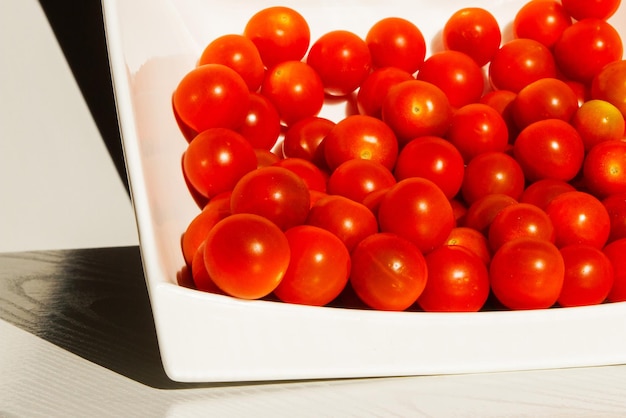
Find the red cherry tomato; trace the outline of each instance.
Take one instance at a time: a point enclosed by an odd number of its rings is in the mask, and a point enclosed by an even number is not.
[[[362,240],[378,231],[378,226],[376,218],[370,210],[362,204],[342,196],[338,195],[327,195],[318,199],[311,207],[306,222],[307,224],[320,227],[331,232],[339,237],[350,251]]]
[[[430,135],[437,136],[442,136],[447,132],[452,116],[452,108],[446,94],[438,87],[431,83],[419,80],[410,80],[396,84],[390,88],[388,93],[383,102],[382,109],[382,118],[391,128],[395,133],[401,145],[417,137]]]
[[[454,214],[449,200],[437,185],[431,181],[423,178],[414,177],[401,180],[389,189],[381,201],[378,210],[378,218],[380,230],[384,232],[391,232],[407,239],[413,243],[424,253],[428,253],[445,242],[455,224]]]
[[[546,212],[552,221],[555,229],[555,243],[559,248],[573,244],[587,244],[601,249],[606,243],[610,232],[610,218],[605,206],[593,195],[578,190],[563,193],[553,198],[546,208]]]
[[[228,34],[219,37],[210,42],[205,48],[202,53],[199,60],[198,65],[211,64],[223,64],[235,70],[242,78],[246,83],[251,92],[257,91],[260,86],[265,74],[265,70],[263,62],[256,46],[250,39],[242,35],[236,34]]]
[[[491,90],[485,94],[480,98],[479,103],[485,104],[495,109],[502,117],[506,123],[509,136],[509,143],[513,143],[519,131],[514,119],[512,103],[516,97],[516,93],[506,90]]]
[[[268,295],[276,288],[284,276],[290,260],[290,249],[288,241],[283,232],[272,222],[261,216],[253,214],[233,214],[217,223],[208,234],[204,246],[204,262],[209,276],[222,291],[229,295],[245,299],[257,299]]]
[[[562,35],[554,45],[554,57],[559,68],[568,78],[588,84],[600,70],[609,63],[622,59],[623,53],[623,46],[620,35],[612,25],[603,20],[590,18],[575,22],[569,27],[563,31]]]
[[[489,66],[489,78],[494,88],[508,90],[517,93],[524,87],[532,82],[542,78],[555,78],[557,74],[555,61],[551,52],[548,48],[539,42],[531,39],[522,38],[509,41],[502,45],[500,49],[496,52]]]
[[[614,277],[613,267],[609,258],[598,248],[582,244],[573,244],[560,249],[565,265],[565,273],[563,286],[557,302],[563,307],[593,305],[601,303],[605,301],[613,285]]]
[[[487,152],[478,155],[471,160],[466,167],[461,189],[461,192],[464,199],[470,205],[483,196],[490,194],[506,194],[517,200],[521,197],[525,186],[525,180],[523,172],[520,166],[514,158],[503,152]]]
[[[340,239],[329,231],[311,225],[301,225],[288,229],[285,233],[290,249],[290,262],[283,278],[273,293],[283,302],[318,306],[327,305],[339,295],[347,284],[351,268],[351,259],[348,250]]]
[[[353,159],[344,162],[335,169],[328,179],[328,193],[331,194],[341,195],[362,203],[365,196],[377,190],[384,189],[389,187],[397,182],[391,171],[380,163],[374,161],[361,159]]]
[[[578,97],[571,87],[563,81],[553,78],[544,78],[533,82],[520,90],[512,103],[512,114],[517,126],[520,130],[534,122],[546,119],[559,119],[569,122],[574,114],[578,109]]]
[[[307,185],[297,174],[286,168],[274,166],[270,166],[257,169],[246,174],[236,183],[231,196],[231,210],[232,214],[245,213],[250,213],[265,217],[276,224],[280,229],[285,230],[305,222],[310,205],[310,195]]]
[[[603,198],[609,195],[626,192],[626,141],[605,141],[597,144],[590,149],[585,158],[583,165],[583,174],[585,184],[589,191],[598,197]]]
[[[426,53],[426,45],[424,37],[420,30],[415,24],[408,20],[398,17],[388,17],[380,20],[373,25],[366,34],[365,40],[371,54],[373,66],[376,68],[391,67],[397,68],[412,74],[416,72],[422,65],[424,61]]]
[[[257,168],[257,159],[253,147],[240,133],[224,128],[213,128],[204,131],[197,135],[189,145],[183,156],[183,172],[193,188],[203,196],[209,198],[223,192],[232,190],[235,185],[243,175]]]
[[[527,38],[535,40],[550,48],[554,45],[564,30],[572,24],[572,19],[561,3],[553,0],[535,0],[528,2],[518,10],[513,22],[513,29],[514,33],[517,38]]]
[[[281,132],[280,117],[276,109],[269,99],[258,93],[251,93],[250,98],[250,103],[247,115],[242,126],[237,131],[247,139],[255,149],[264,149],[269,150],[273,148]]]
[[[591,98],[605,100],[617,107],[626,119],[626,81],[626,60],[620,60],[612,63],[608,64],[598,72],[592,81],[591,88]]]
[[[173,94],[173,105],[178,116],[183,123],[195,132],[200,132],[210,128],[223,128],[238,129],[243,123],[249,108],[249,94],[248,86],[240,75],[232,69],[222,64],[207,64],[195,68],[186,74],[179,83]]]
[[[310,38],[310,29],[305,18],[295,10],[284,6],[275,6],[260,10],[249,19],[244,28],[244,35],[256,45],[265,66],[270,69],[281,62],[294,60],[298,61],[302,59],[309,48]]]
[[[424,289],[417,301],[418,305],[426,312],[475,312],[480,310],[486,302],[490,291],[489,275],[487,267],[479,257],[463,247],[455,246],[443,246],[434,250],[425,256],[428,272],[428,278]]]
[[[617,140],[624,138],[626,130],[626,123],[624,118],[619,109],[612,104],[604,100],[593,99],[584,102],[577,110],[570,121],[572,125],[580,134],[587,152],[595,145],[599,142]]]
[[[207,271],[204,260],[204,241],[202,243],[193,257],[191,265],[191,278],[195,289],[206,292],[218,294],[225,294],[214,282]]]
[[[424,257],[418,248],[409,241],[394,234],[388,233],[376,233],[366,238],[357,245],[352,252],[352,268],[350,280],[351,285],[357,295],[365,304],[374,309],[392,311],[403,311],[412,306],[423,291],[427,281],[427,267]]]
[[[517,203],[503,208],[494,218],[489,228],[488,235],[488,240],[491,248],[494,252],[501,247],[504,243],[518,238],[527,237],[545,240],[554,243],[555,239],[555,232],[554,227],[550,218],[545,211],[534,205],[526,203]]]
[[[307,55],[306,61],[319,75],[323,83],[325,92],[330,95],[337,96],[344,96],[357,89],[370,72],[372,64],[371,57],[368,47],[364,40],[353,32],[342,30],[334,30],[323,35],[314,42]]]
[[[563,7],[574,19],[581,20],[587,18],[607,19],[615,13],[621,2],[620,0],[562,0]]]
[[[611,227],[608,242],[611,242],[622,238],[626,238],[626,193],[615,194],[610,195],[601,201],[607,210],[610,218],[610,223]]]
[[[326,193],[328,175],[313,163],[304,159],[299,158],[287,157],[288,158],[281,159],[272,164],[273,166],[286,168],[300,177],[307,186],[310,191],[314,190]]]
[[[302,158],[314,163],[319,167],[324,167],[326,164],[323,148],[320,146],[326,136],[335,125],[333,121],[316,116],[312,116],[300,120],[290,126],[287,130],[285,134],[282,146],[284,157],[291,157]]]
[[[527,180],[532,181],[547,178],[568,181],[572,180],[579,172],[582,167],[584,156],[584,145],[579,134],[569,123],[559,119],[545,119],[531,124],[522,130],[516,139],[513,148],[513,154],[523,170]]]
[[[467,7],[459,10],[452,15],[445,23],[442,33],[443,42],[445,48],[465,53],[471,57],[481,67],[489,62],[500,46],[502,36],[498,22],[492,14],[485,9],[476,7]]]
[[[562,180],[552,179],[542,179],[527,185],[519,199],[520,203],[530,203],[544,210],[548,205],[552,199],[562,193],[577,190],[574,186]]]
[[[490,264],[491,256],[491,250],[490,250],[487,238],[483,233],[473,228],[461,226],[453,228],[444,245],[461,247],[471,252],[475,255],[486,265]]]
[[[431,55],[425,60],[418,73],[416,79],[429,82],[440,88],[446,95],[452,107],[457,108],[478,101],[483,93],[485,77],[481,68],[470,56],[464,53],[452,50],[445,50]]]
[[[505,307],[516,310],[543,309],[553,306],[557,301],[563,286],[565,270],[563,258],[557,247],[548,241],[531,238],[521,238],[505,243],[493,256],[490,266],[491,287],[495,296]]]
[[[622,238],[614,241],[605,246],[603,249],[604,254],[610,259],[614,272],[614,280],[613,285],[607,297],[608,301],[613,302],[619,302],[626,301],[626,257],[623,256],[626,254],[626,238]]]
[[[357,106],[360,114],[382,118],[382,103],[390,88],[394,85],[404,81],[412,80],[413,76],[406,71],[395,67],[383,67],[376,69],[370,73],[362,83],[357,94]]]
[[[469,227],[481,232],[482,234],[487,235],[490,226],[495,216],[504,208],[510,205],[518,203],[513,197],[505,194],[494,193],[486,195],[478,199],[469,206],[463,220],[462,226]]]
[[[464,161],[458,149],[448,141],[442,138],[434,136],[425,136],[416,138],[405,145],[399,154],[394,172],[397,179],[401,180],[412,177],[421,177],[433,181],[444,193],[448,199],[453,198],[460,190],[465,171]]]
[[[364,115],[351,115],[338,122],[329,132],[323,142],[325,158],[329,167],[332,171],[345,161],[357,158],[375,161],[391,170],[395,164],[398,152],[398,142],[394,133],[388,125],[376,118]]]

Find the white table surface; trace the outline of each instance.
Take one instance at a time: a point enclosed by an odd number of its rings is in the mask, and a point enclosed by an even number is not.
[[[483,416],[574,417],[617,417],[626,415],[626,366],[619,366],[490,374],[300,382],[163,390],[151,388],[73,354],[10,323],[0,320],[0,417],[77,417],[298,416],[397,416],[474,417]],[[0,0],[0,194],[0,252],[138,245],[130,201],[42,10],[37,0]]]

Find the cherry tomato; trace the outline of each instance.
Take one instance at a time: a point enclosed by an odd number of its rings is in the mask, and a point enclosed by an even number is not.
[[[304,182],[308,186],[309,191],[314,190],[322,192],[326,192],[327,188],[327,184],[328,174],[323,171],[313,163],[304,159],[291,157],[289,157],[279,160],[271,165],[278,167],[283,167],[297,174]]]
[[[485,77],[481,68],[470,56],[464,53],[452,50],[445,50],[431,55],[425,60],[418,73],[416,79],[429,82],[440,88],[447,95],[451,107],[458,108],[477,101],[483,95]]]
[[[569,183],[562,180],[552,179],[541,179],[526,186],[519,200],[522,203],[530,203],[544,210],[545,210],[552,199],[562,193],[577,190],[574,186]]]
[[[506,194],[517,200],[520,198],[524,190],[525,184],[524,174],[520,166],[514,158],[503,152],[487,152],[478,155],[471,160],[466,167],[461,190],[462,196],[467,203],[471,204],[483,196],[490,194]]]
[[[486,265],[490,264],[491,256],[491,250],[486,236],[479,231],[473,228],[462,226],[458,226],[453,228],[444,245],[455,247],[456,246],[461,247],[471,252],[475,255]]]
[[[322,108],[324,101],[324,87],[320,78],[313,68],[301,61],[285,61],[278,64],[269,71],[261,86],[261,93],[269,99],[275,106],[283,122],[288,126],[301,119],[312,116],[316,116]]]
[[[565,265],[565,273],[563,287],[558,299],[558,304],[564,307],[594,305],[605,301],[612,287],[614,279],[614,271],[610,259],[598,248],[582,244],[573,244],[560,249]]]
[[[584,156],[584,145],[579,134],[569,123],[559,119],[545,119],[531,124],[522,130],[516,139],[513,148],[513,154],[523,170],[526,179],[532,182],[540,179],[547,178],[568,181],[572,180],[578,173],[582,167]]]
[[[276,163],[281,160],[280,156],[271,151],[266,149],[257,148],[254,150],[257,158],[257,168],[265,167],[270,166]]]
[[[622,238],[626,238],[626,193],[619,193],[610,195],[601,201],[607,210],[610,218],[610,223],[611,227],[608,242],[611,242]]]
[[[199,60],[198,65],[211,64],[223,64],[235,70],[242,78],[246,83],[251,92],[257,91],[260,86],[265,74],[265,70],[263,62],[256,46],[250,39],[242,35],[236,34],[228,34],[219,37],[210,42],[205,48],[202,53]]]
[[[545,46],[539,42],[532,39],[520,38],[506,42],[495,54],[489,66],[489,78],[492,85],[495,89],[502,89],[511,91],[517,93],[524,87],[532,82],[542,78],[555,78],[557,74],[556,68],[556,64],[551,51]]]
[[[592,81],[591,88],[591,97],[594,99],[600,99],[605,100],[617,107],[626,119],[626,60],[620,60],[612,63],[608,64],[598,72]]]
[[[388,93],[383,102],[382,109],[382,119],[392,128],[402,146],[415,137],[431,135],[436,136],[444,136],[448,129],[452,118],[452,108],[446,94],[438,87],[431,83],[419,80],[410,80],[396,84],[390,88]]]
[[[334,30],[324,34],[314,42],[309,51],[306,61],[320,76],[327,94],[335,96],[344,96],[356,90],[371,71],[371,56],[367,45],[364,40],[354,33],[346,30]]]
[[[300,120],[290,126],[287,130],[285,134],[282,146],[283,153],[285,157],[291,157],[302,158],[312,162],[319,167],[324,167],[326,164],[323,148],[320,146],[326,136],[335,125],[334,122],[328,119],[316,116],[311,116]]]
[[[598,197],[603,198],[609,195],[619,193],[626,192],[626,141],[607,141],[601,142],[592,147],[585,158],[583,165],[583,170],[584,182],[589,191]]]
[[[587,18],[607,19],[615,13],[621,2],[620,0],[562,0],[563,7],[574,19],[581,20]]]
[[[305,18],[296,10],[282,6],[275,6],[260,10],[249,19],[244,28],[244,35],[256,45],[265,66],[270,69],[281,62],[294,60],[298,61],[302,59],[309,48],[310,40],[310,28]]]
[[[306,224],[320,227],[331,232],[339,237],[350,251],[364,238],[377,232],[378,226],[376,218],[370,210],[362,204],[342,196],[338,195],[328,195],[318,199],[311,207],[308,216],[306,220]]]
[[[554,57],[559,68],[568,78],[585,83],[591,82],[595,75],[607,64],[622,59],[623,53],[623,46],[620,35],[612,25],[603,20],[589,18],[574,23],[563,31],[562,35],[554,46]]]
[[[534,122],[546,119],[559,119],[569,122],[574,114],[578,109],[578,98],[576,94],[568,84],[561,80],[553,78],[543,78],[529,84],[520,90],[512,103],[512,114],[518,128],[522,129]]]
[[[331,170],[336,169],[339,165],[348,160],[357,158],[375,161],[391,170],[395,164],[398,152],[398,142],[394,133],[388,125],[376,118],[364,115],[351,115],[338,122],[329,132],[323,142],[326,162]]]
[[[466,7],[455,12],[445,23],[442,33],[443,42],[446,49],[462,52],[470,56],[481,67],[489,62],[500,46],[502,36],[498,22],[490,12],[482,8],[474,7]]]
[[[253,214],[234,214],[225,218],[216,224],[207,235],[204,251],[204,261],[208,274],[219,288],[229,295],[245,299],[258,299],[271,293],[278,285],[284,276],[290,262],[290,249],[288,241],[284,233],[272,222],[266,218]]]
[[[357,245],[352,252],[352,269],[350,279],[351,285],[357,295],[366,305],[377,310],[396,311],[403,311],[412,306],[423,291],[426,284],[428,275],[426,262],[420,250],[408,240],[391,233],[376,233],[366,238]]]
[[[489,276],[487,267],[479,257],[463,247],[455,246],[442,246],[434,250],[425,256],[428,272],[428,277],[425,288],[416,302],[425,312],[475,312],[480,310],[487,300],[490,290]]]
[[[382,118],[382,103],[390,88],[394,85],[404,81],[412,80],[413,76],[406,71],[395,67],[382,67],[372,71],[361,84],[357,94],[357,106],[360,114]]]
[[[183,77],[173,93],[173,105],[177,114],[183,123],[195,132],[200,132],[210,128],[222,128],[237,129],[243,124],[249,107],[249,94],[248,86],[240,75],[232,69],[222,64],[208,64],[194,68]]]
[[[485,104],[495,109],[503,118],[507,126],[509,137],[509,143],[513,143],[519,131],[516,123],[514,119],[512,103],[518,94],[507,90],[491,90],[485,94],[480,98],[479,103]]]
[[[462,226],[463,226],[475,229],[485,235],[487,235],[490,226],[495,216],[504,208],[510,205],[518,203],[516,199],[506,194],[495,193],[486,195],[478,199],[469,206],[463,220]]]
[[[391,171],[380,163],[374,161],[361,159],[353,159],[344,162],[333,171],[328,180],[328,193],[331,194],[341,195],[362,203],[365,196],[374,191],[390,187],[397,182]]]
[[[626,301],[626,257],[623,256],[626,252],[626,238],[622,238],[614,241],[605,246],[603,249],[604,254],[610,259],[614,272],[614,280],[613,285],[606,299],[611,302],[619,302]]]
[[[476,156],[482,153],[495,151],[502,152],[508,148],[509,139],[508,128],[505,121],[500,113],[493,108],[485,104],[477,103],[473,103],[464,106],[456,111],[452,117],[450,125],[446,137],[459,151],[463,157],[466,163]]]
[[[347,284],[351,268],[351,260],[349,252],[341,240],[329,231],[311,225],[301,225],[288,229],[285,233],[290,249],[290,262],[283,278],[273,293],[283,302],[318,306],[327,305],[339,295]]]
[[[182,162],[184,174],[194,189],[203,196],[210,198],[222,192],[231,190],[243,175],[257,168],[256,155],[252,146],[240,133],[224,128],[213,128],[204,131],[197,135],[189,145],[183,156]]]
[[[518,10],[513,22],[513,29],[514,33],[517,38],[527,38],[535,40],[550,48],[554,45],[564,30],[572,24],[572,19],[561,3],[554,0],[535,0],[528,2]]]
[[[374,68],[391,67],[397,68],[412,74],[419,70],[424,61],[426,53],[426,45],[424,37],[420,30],[415,24],[410,21],[400,17],[388,17],[380,20],[373,25],[369,30],[366,35],[365,41],[370,51]]]
[[[572,117],[571,124],[580,134],[587,152],[597,143],[604,141],[618,140],[624,138],[624,134],[626,130],[626,124],[623,116],[617,107],[607,101],[594,99],[586,101],[580,106]]]
[[[231,210],[232,214],[245,213],[250,213],[262,216],[275,223],[280,229],[285,230],[305,222],[310,206],[310,195],[307,185],[297,174],[286,168],[275,166],[270,166],[257,169],[246,174],[236,183],[231,196]]]
[[[460,190],[464,175],[465,169],[463,158],[457,148],[448,141],[442,138],[434,136],[426,136],[416,138],[405,145],[399,154],[394,171],[395,176],[399,180],[411,177],[421,177],[433,181],[444,193],[448,199],[453,198]]]
[[[401,180],[389,189],[382,199],[378,211],[378,218],[380,230],[384,232],[391,232],[409,240],[413,243],[424,253],[428,253],[445,242],[455,224],[455,220],[451,205],[448,199],[438,186],[431,181],[423,178],[414,177]]]
[[[534,205],[526,203],[517,203],[503,208],[494,218],[489,228],[488,237],[490,247],[494,252],[501,247],[504,243],[518,238],[527,237],[541,239],[554,243],[555,239],[555,231],[551,220],[545,211]]]
[[[195,289],[206,292],[218,294],[225,294],[214,282],[207,271],[204,260],[204,241],[202,243],[193,257],[191,265],[191,272],[193,284]]]
[[[553,198],[546,208],[546,212],[552,221],[555,229],[555,243],[559,248],[573,244],[587,244],[601,249],[606,243],[610,232],[610,217],[604,205],[593,195],[578,190],[563,193]]]
[[[255,149],[265,149],[269,150],[273,148],[281,132],[280,117],[276,109],[269,99],[258,93],[251,93],[250,98],[250,103],[247,115],[242,126],[237,131],[247,139]]]
[[[495,296],[505,307],[516,310],[543,309],[553,306],[557,301],[563,286],[565,271],[564,261],[557,247],[548,241],[532,238],[520,238],[503,244],[491,259],[490,270],[491,287]]]

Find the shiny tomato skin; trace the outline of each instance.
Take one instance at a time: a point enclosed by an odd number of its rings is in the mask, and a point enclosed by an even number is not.
[[[301,158],[291,157],[286,157],[288,158],[281,159],[272,164],[273,166],[286,168],[300,177],[304,182],[310,191],[313,190],[326,193],[327,187],[328,174],[317,166],[311,162]]]
[[[614,279],[614,273],[613,266],[610,260],[600,249],[585,244],[573,244],[560,249],[565,265],[565,274],[563,287],[557,301],[559,305],[565,307],[595,305],[605,301],[613,285]]]
[[[479,103],[485,104],[495,109],[502,117],[506,123],[509,136],[509,142],[511,145],[519,132],[517,125],[514,119],[512,103],[518,94],[507,90],[491,90],[483,95],[480,99]]]
[[[298,61],[302,59],[309,48],[310,40],[310,29],[307,21],[301,14],[292,8],[281,6],[275,6],[262,9],[253,15],[246,23],[243,34],[256,45],[263,62],[269,70],[281,62],[294,60]]]
[[[619,239],[626,238],[626,192],[624,193],[612,194],[603,199],[602,202],[605,207],[606,208],[610,218],[610,234],[608,240],[609,243]]]
[[[452,118],[453,110],[445,93],[438,87],[431,83],[419,80],[409,80],[396,84],[391,87],[382,104],[382,120],[389,125],[396,135],[400,144],[403,145],[416,137],[429,135],[438,136],[444,136],[448,129]]]
[[[539,42],[531,39],[520,39],[511,40],[503,44],[500,49],[496,52],[489,66],[489,78],[492,86],[496,89],[502,89],[511,91],[517,93],[524,87],[532,82],[542,78],[555,78],[557,74],[557,67],[551,51],[545,46]]]
[[[626,60],[622,59],[606,65],[605,67],[598,72],[592,81],[591,86],[591,98],[605,100],[617,107],[626,119]]]
[[[495,216],[505,207],[518,203],[516,199],[508,195],[499,193],[495,193],[486,195],[478,199],[469,206],[462,222],[461,226],[472,228],[480,232],[486,236],[488,234],[488,230]]]
[[[243,124],[249,105],[249,92],[248,87],[242,77],[231,68],[221,64],[207,64],[195,68],[188,72],[180,81],[173,94],[172,100],[176,113],[185,126],[194,131],[199,132],[212,128],[220,128],[237,129]]]
[[[349,252],[341,240],[329,231],[309,225],[301,225],[288,229],[285,233],[290,249],[290,262],[283,278],[274,291],[274,295],[284,302],[317,306],[323,306],[328,304],[340,294],[347,284],[351,268],[351,260]]]
[[[382,118],[382,103],[390,88],[394,85],[404,81],[412,80],[413,76],[408,72],[399,68],[393,67],[381,67],[373,70],[363,81],[357,93],[357,107],[360,114],[371,116],[378,118]]]
[[[408,240],[391,233],[376,233],[366,238],[357,245],[352,252],[352,269],[350,279],[351,286],[362,301],[371,308],[379,310],[392,311],[404,311],[414,304],[426,285],[428,273],[424,257],[418,248]]]
[[[340,121],[332,128],[323,141],[323,146],[327,165],[332,170],[336,169],[340,164],[351,159],[357,158],[371,160],[379,163],[391,170],[395,164],[397,157],[399,145],[396,136],[390,127],[379,119],[365,115],[350,115]]]
[[[545,240],[554,243],[555,239],[555,232],[554,227],[550,218],[545,211],[534,205],[526,203],[517,203],[503,208],[494,218],[489,228],[488,235],[488,240],[492,251],[497,251],[504,243],[518,238],[527,237]]]
[[[416,77],[419,80],[430,82],[440,88],[447,95],[450,105],[454,108],[458,108],[471,103],[477,102],[483,93],[485,77],[481,68],[469,55],[458,51],[446,50],[431,55],[425,60]]]
[[[515,310],[544,309],[552,307],[556,303],[563,286],[565,271],[564,261],[558,248],[548,241],[531,238],[521,238],[505,243],[493,256],[490,266],[491,287],[495,296],[505,307]]]
[[[552,199],[562,193],[577,190],[574,186],[569,183],[562,180],[550,179],[542,179],[527,185],[522,194],[519,200],[522,203],[530,203],[544,210],[545,210]]]
[[[466,7],[458,10],[450,16],[446,22],[442,31],[442,38],[444,46],[447,49],[462,52],[468,55],[481,67],[489,63],[500,46],[502,38],[502,34],[498,23],[494,16],[486,9],[477,7]]]
[[[358,202],[362,203],[365,197],[374,191],[390,187],[396,183],[396,179],[388,168],[377,162],[369,160],[357,159],[353,159],[344,162],[333,171],[328,180],[328,194],[341,195]]]
[[[618,140],[620,141],[604,141],[593,146],[586,155],[583,165],[583,170],[584,182],[589,191],[600,198],[603,198],[609,195],[626,192],[626,141]]]
[[[284,61],[269,70],[261,86],[261,93],[273,103],[283,122],[288,126],[304,118],[317,115],[323,106],[324,100],[324,87],[321,79],[312,67],[302,61]]]
[[[509,136],[508,127],[505,120],[499,112],[493,108],[485,104],[479,103],[473,103],[464,106],[457,110],[452,116],[447,134],[445,136],[459,151],[463,157],[466,163],[476,156],[482,153],[495,151],[502,152],[508,148],[509,140]]]
[[[441,189],[433,182],[423,178],[414,177],[401,180],[390,188],[382,199],[378,211],[379,228],[383,232],[391,232],[409,240],[413,243],[424,253],[428,253],[445,242],[455,224],[455,219],[451,204]]]
[[[554,46],[554,55],[556,63],[565,76],[571,79],[585,83],[590,83],[594,77],[602,68],[608,64],[622,59],[623,53],[623,44],[619,33],[611,24],[601,19],[590,19],[575,22],[565,30]]]
[[[208,274],[219,288],[227,294],[236,297],[246,299],[257,299],[268,295],[277,287],[287,270],[290,258],[290,250],[288,241],[283,232],[272,222],[261,216],[253,214],[234,214],[223,219],[211,229],[206,238],[204,250],[204,260]]]
[[[258,93],[251,93],[248,112],[242,125],[237,131],[247,139],[255,149],[264,149],[269,150],[273,148],[281,132],[280,117],[277,110],[268,98]]]
[[[463,247],[455,246],[443,246],[437,248],[425,256],[428,272],[428,277],[425,288],[417,300],[417,304],[426,312],[477,312],[485,305],[490,291],[489,275],[487,267],[479,257]]]
[[[515,37],[520,38],[529,38],[537,41],[550,48],[554,45],[561,35],[563,31],[572,24],[572,19],[561,3],[553,0],[537,0],[528,2],[518,10],[513,22],[513,29]]]
[[[233,214],[244,213],[250,213],[265,217],[277,225],[280,229],[284,230],[304,223],[308,214],[310,203],[310,192],[305,182],[296,174],[287,168],[276,166],[257,168],[243,176],[237,183],[232,191],[230,207]]]
[[[211,64],[223,64],[235,70],[243,79],[251,92],[257,91],[260,86],[265,74],[265,68],[263,62],[256,46],[249,38],[239,34],[227,34],[219,37],[210,42],[204,49],[198,62],[198,65]]]
[[[503,152],[485,152],[471,159],[466,166],[461,189],[461,193],[465,201],[470,205],[483,196],[490,194],[505,194],[517,200],[521,197],[525,187],[525,179],[522,169],[515,159],[509,155]]]
[[[206,292],[218,294],[225,294],[215,283],[210,276],[206,268],[204,260],[204,241],[202,243],[193,257],[191,265],[191,278],[195,289]]]
[[[619,302],[626,301],[626,257],[623,256],[626,254],[626,238],[622,238],[614,241],[605,246],[602,250],[611,262],[614,272],[614,280],[613,285],[606,299],[611,302]]]
[[[193,189],[205,197],[210,198],[220,193],[231,190],[243,175],[255,169],[257,165],[256,155],[252,146],[240,133],[224,128],[213,128],[204,131],[197,135],[189,145],[183,156],[183,171]]]
[[[562,0],[563,7],[574,19],[579,20],[587,18],[607,19],[615,13],[621,2],[620,0]]]
[[[323,83],[325,92],[333,96],[344,96],[357,89],[370,72],[372,65],[372,60],[369,49],[366,43],[361,37],[350,31],[344,30],[333,30],[322,35],[312,45],[305,60],[319,75]]]
[[[534,122],[546,119],[559,119],[569,122],[578,109],[578,97],[571,87],[563,81],[555,78],[544,78],[533,82],[521,89],[512,103],[512,114],[517,126],[520,130]]]
[[[444,193],[450,199],[457,195],[461,187],[465,171],[465,167],[462,155],[454,145],[445,139],[434,136],[424,136],[413,139],[404,146],[400,152],[394,170],[394,174],[397,180],[401,180],[412,177],[421,177],[433,181]]]
[[[376,22],[368,31],[365,38],[365,41],[370,51],[374,68],[392,67],[397,68],[412,74],[419,70],[424,61],[426,53],[426,45],[424,37],[420,30],[415,24],[408,20],[400,17],[387,17]]]
[[[559,248],[573,244],[587,244],[601,249],[606,243],[610,233],[610,218],[606,208],[596,197],[588,193],[576,190],[571,192],[565,192],[553,198],[546,208],[546,212],[551,219],[555,229],[555,243]]]
[[[317,116],[311,116],[300,120],[293,124],[286,130],[282,146],[283,156],[290,157],[302,158],[312,162],[321,168],[326,165],[324,153],[321,144],[326,136],[335,125],[335,122],[328,119]]]
[[[461,247],[473,253],[487,266],[490,262],[492,253],[486,236],[479,231],[473,228],[462,226],[458,226],[453,228],[444,245]]]
[[[625,137],[626,127],[626,122],[623,115],[617,107],[604,100],[592,99],[586,101],[577,109],[570,122],[572,125],[580,134],[587,152],[596,144],[604,141],[619,140]]]
[[[329,231],[339,237],[350,251],[362,240],[368,236],[378,232],[378,224],[375,216],[367,207],[360,203],[339,195],[326,195],[318,199],[311,207],[306,220],[306,224],[320,227]]]
[[[531,182],[546,178],[568,181],[572,180],[579,172],[582,167],[584,156],[584,145],[579,134],[569,123],[559,119],[545,119],[531,124],[522,130],[516,139],[513,148],[513,153],[523,170],[527,180]]]

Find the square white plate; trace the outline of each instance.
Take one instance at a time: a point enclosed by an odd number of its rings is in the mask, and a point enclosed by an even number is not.
[[[197,291],[177,285],[177,276],[184,264],[179,244],[181,234],[199,210],[186,188],[179,163],[187,144],[178,129],[171,108],[171,95],[182,76],[193,67],[205,44],[219,35],[242,31],[247,19],[261,8],[275,4],[269,1],[165,0],[103,0],[103,4],[112,75],[145,272],[163,361],[167,375],[175,381],[196,382],[248,381],[462,373],[618,364],[626,362],[626,302],[578,308],[526,311],[461,313],[382,312],[323,307],[311,307],[264,301],[244,301]],[[447,18],[457,9],[470,5],[488,8],[501,23],[505,39],[510,36],[512,17],[525,0],[461,0],[433,2],[426,0],[324,0],[282,1],[301,12],[311,25],[312,39],[331,29],[349,29],[363,36],[372,24],[383,17],[396,15],[412,20],[423,31],[431,49],[437,48],[437,34]],[[626,35],[626,6],[610,20]]]

